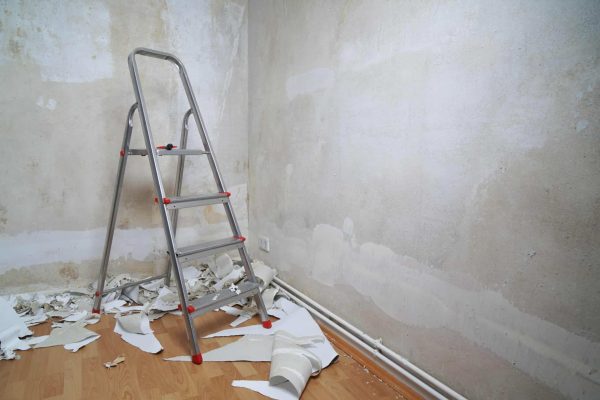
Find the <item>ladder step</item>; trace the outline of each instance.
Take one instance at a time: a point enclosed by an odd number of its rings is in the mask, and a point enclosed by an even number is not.
[[[194,300],[189,303],[194,307],[194,310],[191,317],[197,317],[207,312],[228,304],[234,303],[234,302],[251,297],[259,292],[259,285],[255,282],[241,282],[238,286],[240,293],[238,294],[226,288],[214,293],[210,293],[200,298]]]
[[[193,207],[213,204],[226,203],[229,201],[229,196],[232,194],[228,192],[224,192],[222,193],[218,193],[206,195],[196,195],[176,197],[172,197],[168,198],[170,203],[165,202],[167,209],[176,209]]]
[[[245,238],[241,236],[236,236],[228,238],[207,242],[202,244],[183,247],[176,250],[176,254],[179,260],[183,262],[194,259],[205,257],[209,255],[220,253],[239,248],[244,245]]]
[[[186,155],[204,155],[210,153],[204,150],[196,149],[174,149],[170,150],[164,149],[158,149],[156,153],[160,156],[167,155],[175,155],[179,156]],[[146,149],[129,149],[128,155],[138,155],[145,156],[148,154]]]

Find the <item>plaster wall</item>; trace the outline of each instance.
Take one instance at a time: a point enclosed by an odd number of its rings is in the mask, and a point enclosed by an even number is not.
[[[0,0],[0,75],[3,79],[0,94],[0,123],[2,172],[0,176],[0,293],[58,285],[86,284],[97,275],[113,193],[126,114],[134,98],[126,57],[136,47],[148,47],[171,52],[179,56],[186,66],[226,181],[243,230],[247,227],[247,7],[246,1],[49,1],[37,2]],[[164,270],[166,262],[164,237],[157,208],[153,204],[154,191],[146,158],[130,156],[111,260],[123,271],[150,273]],[[139,64],[156,144],[179,143],[181,120],[188,107],[176,71],[164,63],[141,58]],[[221,208],[207,208],[183,212],[180,242],[194,242],[201,235],[223,236],[228,227]],[[204,159],[188,157],[184,186],[185,193],[205,193],[213,189],[207,163]],[[161,168],[168,192],[173,188],[175,160],[162,157]],[[138,118],[136,114],[132,147],[144,147]],[[189,147],[201,146],[193,121]]]
[[[277,267],[284,279],[470,398],[596,399],[600,397],[600,131],[600,4],[596,1],[484,1],[470,2],[408,1],[262,1],[252,1],[249,11],[249,150],[250,246],[254,255]],[[270,237],[271,253],[258,250],[257,235]]]

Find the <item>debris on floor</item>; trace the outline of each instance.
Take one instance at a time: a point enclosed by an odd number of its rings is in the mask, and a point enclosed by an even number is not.
[[[21,338],[32,335],[34,333],[29,330],[25,323],[7,301],[0,298],[0,359],[5,360],[17,359],[19,358],[15,351],[16,350],[26,350],[30,348],[28,344],[21,339]]]
[[[126,315],[124,316],[117,315],[114,331],[119,334],[124,341],[148,353],[160,353],[163,349],[159,341],[154,335],[149,323],[149,319],[147,315],[143,313]]]
[[[39,348],[55,346],[59,345],[64,346],[67,350],[76,351],[83,346],[91,341],[86,342],[87,339],[94,338],[92,341],[100,337],[98,334],[85,328],[85,321],[78,321],[73,324],[67,325],[53,329],[47,339],[35,345],[34,348]],[[70,345],[69,348],[65,346]]]
[[[318,325],[306,309],[299,307],[296,311],[289,315],[273,323],[271,329],[267,330],[263,329],[261,325],[254,325],[238,328],[224,330],[204,337],[207,338],[233,336],[254,335],[267,336],[272,335],[279,331],[282,331],[299,338],[311,337],[319,337],[324,340],[320,342],[312,342],[310,345],[311,351],[321,360],[321,364],[325,367],[329,366],[338,356],[334,349],[326,338]]]
[[[104,365],[106,368],[110,368],[115,367],[119,364],[124,362],[125,361],[125,357],[122,355],[117,357],[112,361],[111,361],[104,363]]]
[[[272,324],[272,329],[264,330],[261,324],[224,330],[204,337],[242,336],[241,339],[203,354],[203,362],[251,361],[256,362],[271,362],[269,381],[234,380],[231,385],[253,390],[273,399],[299,399],[310,377],[318,375],[322,369],[330,365],[338,356],[318,325],[307,310],[282,297],[278,301],[282,318]],[[180,356],[165,359],[169,361],[191,361],[191,356]]]
[[[272,324],[272,329],[266,330],[260,325],[237,327],[259,313],[254,300],[244,300],[216,309],[237,317],[230,325],[234,327],[206,336],[206,338],[225,336],[242,336],[239,340],[203,354],[204,362],[227,362],[232,361],[271,362],[270,375],[266,381],[234,380],[231,385],[253,390],[275,399],[299,399],[310,378],[332,363],[337,354],[307,310],[290,301],[272,283],[277,271],[258,260],[252,264],[268,314],[279,319]],[[99,322],[100,315],[90,313],[96,286],[94,281],[88,288],[51,294],[37,293],[0,297],[0,360],[20,358],[14,351],[62,345],[66,350],[74,352],[99,339],[100,335],[84,327]],[[169,313],[178,315],[179,297],[175,288],[165,286],[164,278],[106,293],[101,301],[103,314],[112,314],[115,319],[114,331],[126,342],[147,353],[159,353],[164,349],[151,329],[151,322]],[[182,272],[190,300],[227,288],[239,294],[239,286],[247,278],[240,259],[224,254],[203,260],[203,265],[185,267]],[[106,291],[136,281],[128,273],[107,278]],[[28,327],[48,321],[52,322],[50,335],[34,337]],[[191,362],[190,354],[163,359],[176,362]],[[103,364],[107,368],[114,367],[126,359],[120,355],[114,361]]]

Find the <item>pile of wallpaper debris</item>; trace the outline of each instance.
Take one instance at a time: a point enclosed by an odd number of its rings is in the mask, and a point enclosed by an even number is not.
[[[243,336],[237,341],[202,355],[205,362],[246,361],[271,361],[269,381],[232,381],[233,386],[248,388],[275,399],[299,399],[310,376],[316,375],[338,356],[308,312],[290,301],[270,284],[277,272],[258,260],[251,264],[260,284],[261,293],[269,315],[279,318],[268,331],[260,325],[235,328],[255,315],[258,309],[253,301],[237,303],[221,307],[221,311],[238,317],[230,324],[233,328],[207,336]],[[25,294],[0,297],[0,360],[19,359],[18,350],[62,345],[66,350],[74,352],[101,337],[84,326],[99,322],[99,315],[89,313],[92,308],[92,295],[96,285],[95,281],[87,288],[55,294]],[[102,312],[115,315],[116,321],[114,330],[124,341],[146,352],[157,353],[164,350],[150,327],[151,322],[169,313],[179,315],[177,290],[164,285],[164,280],[160,279],[109,293],[103,297]],[[205,260],[206,264],[184,267],[183,276],[190,300],[227,288],[235,293],[238,284],[246,278],[240,259],[233,260],[226,254]],[[51,319],[53,328],[49,335],[34,337],[28,327]],[[115,288],[135,280],[128,273],[108,278],[105,289]],[[169,361],[191,361],[191,357],[187,355],[165,359]],[[115,366],[119,363],[107,362],[107,368]]]

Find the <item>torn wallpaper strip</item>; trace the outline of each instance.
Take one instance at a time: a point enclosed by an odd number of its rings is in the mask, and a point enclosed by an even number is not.
[[[318,325],[306,309],[301,308],[293,313],[273,323],[271,329],[266,329],[259,325],[253,325],[246,327],[236,328],[224,330],[204,337],[206,338],[228,336],[257,335],[271,335],[278,331],[285,331],[297,337],[310,336],[320,336],[325,337]],[[312,344],[309,348],[312,352],[318,356],[323,367],[328,366],[338,355],[326,338],[323,343],[318,343]]]
[[[214,284],[214,289],[218,291],[223,289],[225,287],[238,282],[243,278],[245,274],[243,268],[239,267],[234,269],[226,276]]]
[[[78,351],[81,348],[87,345],[100,338],[100,335],[96,335],[83,340],[82,341],[66,344],[64,346],[65,349],[74,352]]]
[[[118,333],[124,341],[148,353],[157,353],[163,350],[163,349],[160,343],[149,328],[148,317],[144,314],[137,314],[141,316],[139,325],[135,326],[135,321],[132,322],[133,329],[131,326],[127,325],[128,328],[139,331],[150,331],[146,334],[127,332],[118,320],[115,324],[114,332]],[[148,328],[146,328],[146,323],[148,323]]]
[[[272,337],[271,364],[269,381],[233,381],[232,386],[247,388],[258,392],[268,397],[285,400],[292,399],[299,399],[305,388],[310,377],[320,373],[322,365],[320,359],[306,347],[325,340],[322,336],[296,337],[284,331],[279,331]]]
[[[272,281],[276,275],[276,271],[272,268],[260,261],[252,261],[252,267],[254,271],[255,275],[258,279],[260,284],[260,290],[262,291],[269,286]]]
[[[209,266],[217,278],[221,279],[226,276],[234,269],[234,265],[232,260],[228,254],[225,253],[215,258],[215,264],[213,267],[210,263]]]
[[[298,400],[299,396],[295,392],[294,386],[288,381],[278,385],[270,385],[269,381],[245,380],[234,380],[231,386],[249,389],[257,392],[267,397],[278,400]]]
[[[23,322],[28,326],[32,326],[37,325],[44,322],[48,320],[48,316],[44,313],[43,309],[39,308],[36,313],[32,315],[25,315],[20,317]]]
[[[324,338],[318,337],[296,338],[282,331],[275,333],[274,339],[269,380],[270,385],[278,385],[288,381],[292,383],[296,394],[299,398],[303,391],[310,377],[320,374],[322,366],[320,358],[309,350],[298,345],[304,338],[306,346],[316,342],[323,342]]]
[[[197,278],[199,277],[201,273],[200,272],[197,268],[193,266],[188,266],[190,267],[185,267],[182,272],[184,280],[188,280],[192,279]]]
[[[20,337],[28,336],[33,334],[33,332],[27,328],[25,323],[17,314],[11,305],[7,301],[0,297],[0,333],[5,330],[9,329],[16,332],[17,336]]]
[[[56,328],[51,331],[49,337],[44,341],[34,346],[36,348],[40,348],[60,345],[64,345],[83,341],[83,340],[94,336],[98,336],[98,334],[83,327],[86,323],[83,321],[79,321],[74,324],[65,326],[60,328]]]
[[[121,325],[122,329],[130,333],[145,334],[149,334],[154,332],[150,329],[149,319],[147,315],[138,313],[139,314],[133,314],[122,316],[116,316],[117,323]]]
[[[158,292],[158,297],[154,301],[150,307],[150,310],[167,311],[177,310],[179,303],[179,298],[177,294],[173,293],[170,289],[166,287],[162,287]]]
[[[236,327],[245,322],[251,318],[258,313],[257,307],[253,300],[250,306],[245,306],[242,310],[229,306],[221,307],[221,310],[229,314],[238,316],[238,318],[231,322],[229,326]],[[269,309],[273,307],[274,299],[277,294],[279,290],[278,288],[269,288],[264,290],[261,295],[265,304],[268,314],[273,315],[269,313]]]
[[[273,347],[273,337],[260,335],[247,335],[236,341],[221,347],[207,352],[203,354],[203,362],[212,361],[218,362],[227,361],[271,361],[271,355]]]

